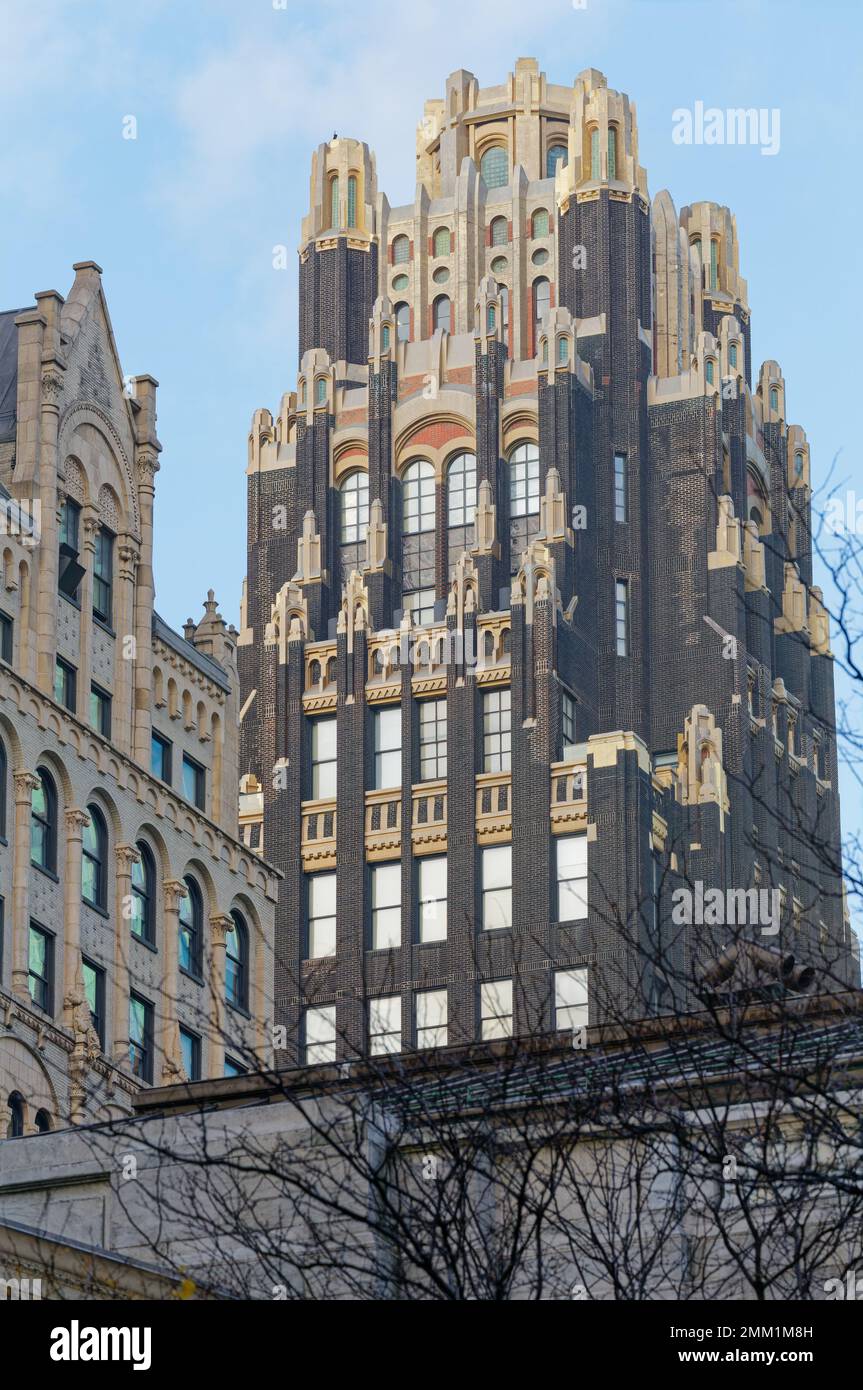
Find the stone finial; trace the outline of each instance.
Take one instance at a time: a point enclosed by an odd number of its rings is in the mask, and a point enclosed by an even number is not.
[[[474,335],[476,340],[484,344],[487,351],[489,343],[501,341],[503,329],[500,297],[495,277],[486,274],[480,282],[475,300],[475,324]]]
[[[741,563],[741,533],[739,519],[735,517],[733,499],[728,494],[718,497],[718,510],[715,549],[708,554],[708,569],[715,569],[729,567]]]
[[[573,535],[567,524],[565,495],[562,488],[560,475],[556,467],[551,467],[547,473],[544,493],[540,499],[540,516],[539,537],[543,538],[548,544],[567,541],[572,545]]]
[[[784,566],[784,584],[782,598],[782,615],[774,621],[776,633],[784,633],[808,631],[807,597],[805,584],[800,578],[796,565],[792,562],[786,562]]]
[[[291,580],[280,589],[271,607],[271,615],[265,629],[265,646],[278,646],[278,659],[281,665],[287,660],[287,643],[292,640],[314,640],[309,624],[307,604],[301,588]]]
[[[303,586],[309,584],[321,583],[324,576],[322,565],[321,539],[316,527],[316,518],[313,510],[309,508],[304,515],[302,533],[298,541],[298,553],[297,570],[293,578],[293,583]]]
[[[341,609],[338,620],[337,631],[346,634],[348,652],[353,652],[355,634],[370,627],[368,594],[364,584],[363,577],[358,570],[352,570],[347,581],[343,586],[343,593]]]
[[[456,631],[463,633],[465,614],[477,611],[478,576],[475,563],[471,555],[466,551],[461,554],[455,566],[446,610],[456,616]]]
[[[814,654],[823,655],[830,655],[829,616],[823,601],[823,594],[820,588],[814,587],[809,590],[809,622],[811,649]]]
[[[526,550],[522,552],[520,568],[513,581],[511,592],[511,602],[526,604],[525,620],[528,625],[533,623],[535,603],[551,600],[552,623],[556,625],[558,608],[560,604],[560,595],[556,585],[556,574],[554,557],[543,539],[537,536]]]
[[[763,544],[760,540],[756,522],[751,520],[743,524],[743,559],[745,570],[745,591],[756,591],[766,588],[765,552]]]
[[[366,533],[366,554],[365,573],[388,572],[391,567],[387,558],[387,528],[384,519],[381,499],[375,499],[370,506],[369,522]]]
[[[474,526],[474,545],[471,552],[474,556],[485,555],[499,556],[500,551],[499,543],[496,538],[496,513],[491,486],[487,480],[481,480],[479,487]]]
[[[714,803],[719,807],[720,829],[724,829],[724,817],[730,807],[727,788],[727,780],[723,763],[723,731],[706,705],[694,705],[685,722],[684,732],[678,736],[678,763],[676,771],[678,797],[685,806]]]

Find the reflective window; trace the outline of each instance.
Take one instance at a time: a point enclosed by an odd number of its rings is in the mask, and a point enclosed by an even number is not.
[[[336,1005],[306,1008],[304,1021],[305,1064],[310,1065],[331,1062],[336,1059]]]
[[[504,771],[511,767],[511,693],[508,688],[489,691],[483,695],[483,770],[487,772]]]
[[[374,716],[375,788],[382,789],[400,786],[401,780],[401,706],[397,705],[375,710]]]
[[[422,781],[442,779],[447,776],[447,705],[446,698],[431,700],[422,700],[419,704],[419,732],[420,776]]]
[[[559,837],[555,840],[556,852],[557,901],[558,921],[563,922],[578,920],[588,917],[587,875],[588,851],[586,834]]]
[[[244,1010],[248,1005],[248,930],[245,920],[239,912],[235,910],[230,913],[232,924],[226,933],[225,978],[225,998],[228,1003]]]
[[[401,995],[390,995],[372,999],[369,1004],[369,1039],[371,1056],[399,1052],[401,1048]]]
[[[307,958],[314,959],[335,955],[336,950],[337,872],[328,872],[308,875],[308,931]]]
[[[418,890],[419,902],[419,942],[446,940],[447,932],[447,860],[445,855],[419,858]]]
[[[447,296],[443,295],[435,299],[433,306],[433,329],[451,332],[451,302]]]
[[[369,520],[369,482],[367,473],[358,471],[351,474],[342,482],[340,490],[340,500],[341,544],[364,542]]]
[[[546,160],[546,177],[553,177],[556,173],[558,166],[566,166],[568,159],[568,151],[567,146],[559,143],[551,146],[548,150]]]
[[[484,849],[481,853],[482,879],[482,926],[485,931],[512,926],[512,885],[511,844]]]
[[[333,800],[337,793],[337,717],[313,719],[311,732],[312,738],[312,774],[311,797],[316,800]]]
[[[537,445],[531,442],[518,445],[512,452],[509,459],[510,477],[510,516],[515,517],[539,513],[539,450]]]
[[[579,1029],[588,1025],[588,969],[560,970],[555,972],[555,1029],[558,1031]]]
[[[513,988],[511,979],[488,982],[480,986],[480,1007],[481,1039],[490,1040],[511,1037],[513,1033]]]
[[[417,991],[415,997],[416,1048],[442,1047],[447,1045],[448,1003],[446,989]]]
[[[401,864],[397,861],[372,867],[372,926],[371,949],[376,950],[397,947],[401,945]]]
[[[480,174],[488,189],[507,185],[509,178],[509,164],[507,150],[502,146],[495,146],[485,151],[480,162]]]
[[[428,460],[417,460],[409,465],[403,475],[402,491],[403,501],[403,533],[410,534],[435,530],[435,475],[433,466]]]
[[[447,473],[448,501],[448,525],[453,526],[461,526],[473,524],[476,510],[476,455],[463,453],[451,460]]]

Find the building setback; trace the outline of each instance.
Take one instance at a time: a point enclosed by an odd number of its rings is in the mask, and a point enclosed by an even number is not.
[[[248,470],[248,566],[238,647],[242,700],[241,835],[284,872],[276,926],[276,1010],[291,1057],[301,1062],[572,1027],[610,1015],[684,1006],[696,964],[728,943],[725,926],[673,930],[672,895],[680,885],[781,889],[781,931],[763,942],[815,967],[823,988],[857,982],[854,941],[843,911],[832,662],[825,604],[812,582],[809,449],[803,428],[788,423],[782,369],[770,360],[752,377],[749,306],[732,213],[707,201],[676,211],[667,191],[649,200],[632,104],[592,68],[567,88],[549,83],[533,59],[520,59],[502,85],[481,90],[472,73],[456,71],[418,125],[416,201],[394,208],[378,188],[373,153],[343,136],[317,147],[300,247],[299,375],[274,416],[262,408],[251,421]]]
[[[278,875],[238,841],[236,818],[238,691],[235,630],[227,627],[210,592],[202,619],[175,633],[154,611],[153,540],[155,483],[161,448],[156,432],[156,382],[150,376],[123,376],[97,265],[83,262],[66,299],[54,290],[38,294],[32,307],[0,314],[0,638],[0,1139],[126,1114],[141,1086],[232,1074],[269,1041],[272,1016],[272,932]]]

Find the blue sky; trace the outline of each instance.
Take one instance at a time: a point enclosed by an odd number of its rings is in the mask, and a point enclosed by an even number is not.
[[[415,129],[425,98],[440,96],[449,71],[468,67],[484,86],[502,81],[520,55],[535,55],[551,80],[565,84],[590,65],[637,103],[640,154],[652,194],[667,186],[677,206],[708,197],[735,211],[753,318],[754,361],[776,357],[786,376],[789,417],[809,432],[815,481],[840,453],[839,475],[863,496],[857,452],[859,276],[853,230],[860,222],[862,5],[846,0],[588,0],[583,10],[568,0],[366,0],[361,4],[283,0],[46,0],[0,0],[0,127],[4,132],[0,160],[5,213],[0,226],[0,308],[26,304],[39,289],[68,290],[76,260],[99,261],[124,369],[158,378],[162,469],[157,479],[156,578],[158,608],[173,625],[198,614],[211,585],[227,617],[236,622],[245,556],[245,436],[257,406],[277,407],[296,370],[296,271],[273,269],[273,245],[296,247],[307,202],[311,150],[335,131],[366,140],[376,153],[379,184],[394,205],[412,201]],[[752,147],[680,146],[671,141],[672,111],[701,101],[710,105],[780,108],[781,149],[772,159]],[[138,139],[123,139],[123,121],[132,114]]]

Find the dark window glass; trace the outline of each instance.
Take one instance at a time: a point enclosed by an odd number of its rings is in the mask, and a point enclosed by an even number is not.
[[[129,1010],[129,1046],[130,1064],[133,1075],[146,1082],[151,1083],[153,1078],[153,1005],[136,994],[131,994]]]
[[[61,658],[57,658],[55,665],[54,686],[54,697],[57,702],[72,712],[76,712],[76,681],[77,673],[74,667]]]
[[[70,499],[65,499],[61,508],[58,584],[60,592],[77,602],[78,598],[78,591],[84,570],[79,561],[79,535],[80,507]]]
[[[244,919],[238,911],[231,911],[233,925],[226,934],[225,995],[228,1003],[244,1009],[247,1005],[248,947],[248,932]]]
[[[182,765],[182,782],[183,794],[186,799],[200,809],[205,809],[205,769],[184,753]]]
[[[12,1092],[8,1099],[8,1106],[10,1113],[6,1137],[9,1138],[22,1137],[24,1132],[24,1104],[23,1097],[17,1092]]]
[[[107,865],[108,839],[105,820],[97,807],[91,805],[86,808],[91,819],[89,825],[84,827],[82,838],[81,890],[83,900],[89,904],[104,910],[106,906],[107,888]]]
[[[28,975],[29,993],[34,1004],[50,1015],[53,1010],[53,962],[54,940],[52,935],[31,922],[29,931],[28,952]]]
[[[5,613],[0,613],[0,660],[7,664],[12,664],[13,660],[14,636],[14,626],[13,619]]]
[[[179,1031],[180,1037],[182,1064],[187,1077],[191,1081],[198,1081],[201,1077],[201,1040],[199,1035],[181,1027]]]
[[[554,144],[548,149],[546,163],[546,177],[554,177],[558,166],[566,166],[568,159],[568,151],[566,146],[561,144]]]
[[[155,868],[153,858],[148,846],[142,842],[138,842],[137,847],[140,854],[140,861],[133,863],[131,874],[131,929],[132,935],[152,945],[155,940],[154,902],[155,886]]]
[[[111,731],[111,696],[94,683],[91,687],[90,698],[90,725],[105,738],[109,738]]]
[[[224,1061],[224,1077],[235,1077],[245,1074],[246,1069],[232,1058],[226,1055]]]
[[[180,900],[179,919],[179,964],[184,971],[199,978],[201,974],[202,964],[203,904],[200,890],[195,880],[187,877],[184,881],[188,893]]]
[[[41,769],[37,771],[38,783],[31,793],[31,862],[50,872],[56,872],[57,816],[57,799],[53,781],[47,772]]]
[[[172,745],[170,741],[155,733],[151,734],[151,772],[160,780],[170,785],[172,770]]]
[[[93,615],[106,624],[110,625],[112,617],[113,559],[114,536],[104,528],[100,528],[96,537],[93,578]]]
[[[104,1050],[105,998],[105,971],[85,958],[82,962],[82,970],[86,1000],[90,1010],[92,1025],[99,1039],[100,1045]]]

